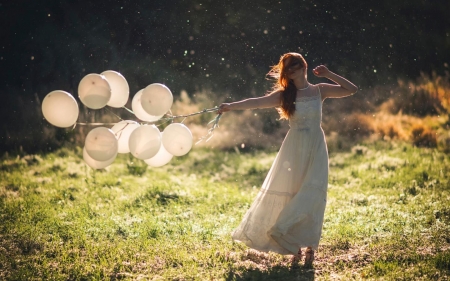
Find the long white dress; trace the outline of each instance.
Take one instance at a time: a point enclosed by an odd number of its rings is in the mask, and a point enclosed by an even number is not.
[[[321,235],[327,194],[328,178],[328,153],[324,133],[321,127],[322,107],[322,101],[319,86],[310,84],[305,90],[298,90],[294,115],[289,120],[290,129],[285,138],[260,191],[238,227],[231,235],[234,240],[239,241],[256,250],[267,252],[271,251],[282,254],[297,254],[299,247],[311,247],[317,250]]]

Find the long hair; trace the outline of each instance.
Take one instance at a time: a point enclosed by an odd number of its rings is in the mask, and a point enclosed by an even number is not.
[[[281,91],[281,106],[277,109],[280,115],[280,119],[288,119],[294,114],[295,108],[295,102],[296,98],[297,90],[292,80],[288,78],[288,68],[298,64],[298,68],[307,68],[307,64],[305,60],[301,54],[291,52],[283,55],[281,57],[278,64],[273,66],[266,76],[276,79],[272,91],[268,94],[270,95]]]

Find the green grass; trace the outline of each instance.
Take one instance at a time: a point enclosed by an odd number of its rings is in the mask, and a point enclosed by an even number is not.
[[[140,162],[122,154],[107,170],[94,171],[86,167],[81,158],[81,150],[62,149],[52,154],[2,158],[0,168],[0,279],[11,280],[260,280],[329,280],[333,279],[404,280],[446,280],[450,275],[450,160],[450,156],[437,150],[381,142],[374,144],[354,147],[351,152],[333,153],[330,157],[330,181],[323,235],[313,268],[293,263],[289,256],[259,253],[231,240],[230,233],[238,224],[254,198],[276,153],[257,152],[245,153],[217,151],[194,148],[187,156],[176,158],[169,164],[160,168],[147,168]]]

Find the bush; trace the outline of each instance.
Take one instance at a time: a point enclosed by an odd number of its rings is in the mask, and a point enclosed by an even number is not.
[[[436,132],[430,129],[422,124],[418,124],[413,126],[411,133],[411,138],[414,145],[420,147],[436,147],[437,143]]]
[[[400,112],[418,116],[437,115],[448,114],[450,111],[450,75],[447,73],[445,77],[437,76],[434,72],[431,77],[422,73],[421,77],[414,82],[406,82],[402,80],[399,80],[397,88],[392,91],[393,96],[379,107],[383,109],[395,114]]]

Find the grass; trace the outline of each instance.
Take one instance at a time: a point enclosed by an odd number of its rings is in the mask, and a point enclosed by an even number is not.
[[[313,268],[291,262],[291,257],[255,252],[231,240],[230,233],[238,224],[254,198],[276,153],[262,152],[218,151],[194,148],[188,155],[174,159],[170,164],[157,169],[147,168],[139,162],[132,162],[128,156],[122,155],[106,170],[94,171],[86,167],[81,158],[81,150],[62,149],[46,155],[29,155],[22,157],[2,157],[0,169],[0,279],[11,280],[254,280],[327,280],[335,279],[402,280],[444,280],[450,277],[450,187],[448,176],[450,170],[450,156],[435,149],[415,147],[401,143],[379,142],[372,144],[354,146],[352,151],[331,154],[328,200],[321,243]]]

